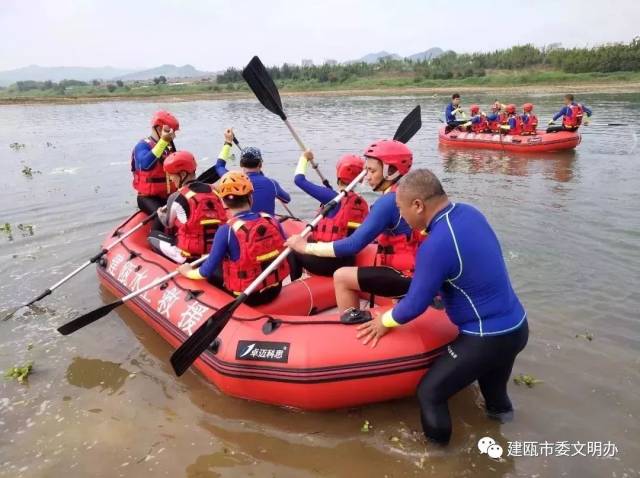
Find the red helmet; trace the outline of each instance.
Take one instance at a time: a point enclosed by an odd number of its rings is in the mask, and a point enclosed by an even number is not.
[[[475,114],[479,113],[480,109],[479,105],[475,104],[472,104],[470,107],[470,111],[472,115]]]
[[[182,172],[195,173],[197,166],[196,161],[193,155],[187,151],[179,151],[172,153],[164,160],[163,166],[165,173],[178,174]]]
[[[510,114],[512,114],[516,113],[516,105],[514,104],[508,104],[506,107],[506,112]]]
[[[152,127],[167,125],[175,131],[179,130],[179,123],[176,117],[170,113],[164,110],[161,110],[156,112],[153,116],[152,121]]]
[[[339,180],[347,184],[352,182],[362,171],[364,167],[364,161],[360,156],[353,154],[348,155],[343,155],[336,164],[336,175]]]
[[[523,111],[526,112],[531,112],[533,109],[534,105],[531,103],[525,103],[523,106]]]
[[[387,168],[385,168],[384,175],[384,179],[389,180],[393,180],[402,175],[406,174],[411,168],[413,157],[411,150],[402,142],[395,140],[379,140],[365,149],[364,154],[365,157],[376,159],[380,161],[386,166],[391,166],[395,167],[397,171],[389,176]]]

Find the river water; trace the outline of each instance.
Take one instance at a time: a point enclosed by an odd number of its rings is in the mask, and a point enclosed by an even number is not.
[[[454,433],[448,449],[432,449],[420,440],[417,402],[409,399],[349,410],[320,413],[292,411],[226,397],[195,372],[176,379],[169,365],[170,346],[124,307],[70,337],[61,337],[54,329],[71,318],[114,299],[100,287],[90,268],[35,306],[0,324],[0,369],[34,360],[34,371],[26,384],[0,380],[0,477],[67,477],[368,476],[592,476],[631,477],[640,474],[640,211],[640,156],[637,144],[638,127],[585,126],[582,144],[572,153],[520,156],[497,152],[470,152],[438,149],[437,140],[438,119],[446,97],[397,97],[285,97],[287,113],[329,178],[339,154],[360,151],[372,140],[393,135],[398,123],[417,103],[422,105],[424,127],[410,143],[418,166],[431,168],[440,176],[451,199],[474,204],[484,212],[499,235],[514,286],[528,310],[531,332],[530,342],[517,360],[513,374],[528,374],[542,381],[532,388],[511,383],[509,391],[516,407],[515,421],[501,426],[483,416],[478,388],[471,386],[451,399]],[[298,152],[284,125],[254,100],[179,102],[116,102],[75,105],[0,106],[0,225],[10,223],[12,233],[0,232],[0,312],[29,300],[95,253],[106,232],[135,209],[135,199],[130,187],[129,157],[133,144],[146,134],[150,114],[160,106],[172,110],[181,121],[177,147],[192,151],[205,167],[213,162],[223,141],[223,128],[233,126],[242,144],[263,147],[266,171],[294,195],[292,207],[296,214],[309,217],[316,206],[295,189],[292,179]],[[580,98],[595,110],[594,123],[640,123],[640,96],[591,95]],[[561,105],[558,97],[534,95],[501,100],[534,101],[542,123]],[[482,436],[490,436],[506,450],[501,462],[479,453],[477,442]],[[488,105],[494,97],[470,95],[463,100]],[[30,178],[21,173],[25,165],[35,171]],[[360,431],[365,419],[373,426],[369,432]],[[510,441],[513,453],[527,456],[506,456]]]

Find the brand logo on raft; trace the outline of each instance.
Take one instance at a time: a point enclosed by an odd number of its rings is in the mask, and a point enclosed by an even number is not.
[[[243,360],[264,361],[288,363],[288,355],[290,347],[290,343],[280,342],[252,341],[239,340],[236,352],[236,360]]]

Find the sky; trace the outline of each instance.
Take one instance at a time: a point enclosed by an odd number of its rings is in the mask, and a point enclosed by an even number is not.
[[[32,64],[43,66],[110,66],[133,69],[154,67],[166,63],[179,65],[190,64],[203,71],[219,71],[231,66],[242,66],[256,53],[266,64],[299,63],[305,57],[320,63],[326,59],[349,60],[382,50],[407,56],[436,46],[461,52],[486,51],[529,43],[539,46],[559,42],[566,46],[592,46],[608,42],[627,42],[640,33],[640,2],[636,0],[533,0],[512,2],[488,0],[227,0],[0,0],[0,70],[14,69]]]

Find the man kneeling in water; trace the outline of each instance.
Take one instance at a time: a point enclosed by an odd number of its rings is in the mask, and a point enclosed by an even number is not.
[[[395,199],[401,215],[413,229],[427,228],[429,239],[421,243],[417,252],[414,276],[404,297],[391,309],[381,314],[374,312],[374,319],[359,326],[358,338],[375,346],[385,334],[421,315],[431,303],[436,294],[440,293],[450,320],[459,328],[460,334],[436,360],[419,384],[417,393],[420,404],[423,430],[427,438],[441,444],[447,444],[451,436],[451,420],[447,402],[452,395],[477,380],[484,398],[487,412],[490,417],[503,420],[512,417],[513,407],[507,393],[507,386],[516,355],[527,345],[528,327],[525,310],[512,288],[498,239],[485,217],[475,208],[467,204],[450,202],[438,178],[428,169],[420,169],[409,173],[400,180]]]

